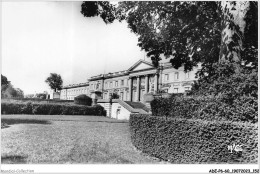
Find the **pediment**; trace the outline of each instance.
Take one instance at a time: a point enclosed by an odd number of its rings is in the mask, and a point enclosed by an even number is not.
[[[133,65],[133,66],[128,69],[128,71],[136,71],[148,69],[154,68],[154,66],[150,63],[143,60],[139,60],[138,62]]]

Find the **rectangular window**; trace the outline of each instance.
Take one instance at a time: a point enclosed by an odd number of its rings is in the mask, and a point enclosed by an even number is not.
[[[133,84],[137,84],[137,79],[133,79]]]
[[[179,80],[179,72],[175,72],[175,80]]]
[[[118,87],[118,81],[115,81],[115,87]]]
[[[121,80],[121,86],[124,86],[124,80]]]
[[[174,93],[178,93],[178,88],[174,88]]]
[[[110,82],[110,88],[112,88],[113,84],[113,82]]]
[[[190,87],[185,87],[185,92],[189,91],[190,89]]]
[[[186,72],[188,73],[185,73],[186,79],[189,79],[190,77],[190,72]]]
[[[165,74],[165,81],[168,81],[169,79],[169,74]]]
[[[155,82],[154,81],[154,76],[153,76],[149,77],[150,84],[151,83]]]

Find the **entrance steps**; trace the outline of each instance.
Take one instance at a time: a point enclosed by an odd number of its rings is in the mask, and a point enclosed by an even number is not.
[[[131,107],[135,109],[139,109],[143,110],[147,113],[149,113],[150,109],[144,104],[140,102],[136,102],[126,101],[124,102],[126,103],[131,106]]]
[[[150,113],[150,109],[144,104],[140,102],[122,101],[124,100],[117,99],[113,99],[111,103],[110,104],[109,100],[103,99],[99,99],[97,102],[97,103],[102,105],[105,109],[107,112],[107,116],[111,115],[112,110],[111,105],[113,103],[117,103],[119,104],[126,109],[131,113],[135,113],[146,114]]]

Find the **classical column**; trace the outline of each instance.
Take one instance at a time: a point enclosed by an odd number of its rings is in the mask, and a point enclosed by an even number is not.
[[[132,79],[133,78],[129,77],[129,85],[128,83],[129,87],[129,95],[128,100],[131,101],[132,101]]]
[[[137,88],[136,86],[137,90],[137,101],[140,101],[140,76],[137,76]]]
[[[157,93],[158,89],[158,74],[156,73],[154,77],[155,78],[154,81],[154,92]]]
[[[149,91],[147,92],[151,93],[152,91],[152,81],[151,78],[153,77],[148,75],[148,79],[149,85],[148,84]]]
[[[148,87],[149,83],[148,79],[148,75],[146,75],[145,78],[145,94],[149,93],[148,92]]]

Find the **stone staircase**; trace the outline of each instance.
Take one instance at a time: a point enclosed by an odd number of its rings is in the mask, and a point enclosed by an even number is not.
[[[133,108],[138,110],[142,110],[146,112],[144,113],[149,113],[150,111],[150,109],[144,104],[140,102],[136,102],[124,101],[126,103]]]
[[[127,101],[123,101],[119,99],[114,99],[113,98],[112,103],[119,103],[119,104],[130,112],[133,113],[147,114],[151,113],[149,108],[144,104],[140,102],[133,102]],[[110,100],[103,99],[99,99],[97,102],[97,103],[102,105],[105,109],[107,113],[107,116],[111,115],[111,105],[109,101]]]

